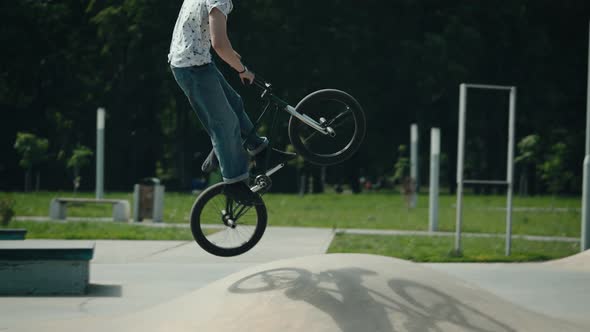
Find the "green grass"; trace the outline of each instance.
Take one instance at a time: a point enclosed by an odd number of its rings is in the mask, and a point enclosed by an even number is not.
[[[269,214],[269,224],[277,226],[301,226],[320,227],[419,230],[428,230],[428,197],[424,195],[420,197],[416,209],[409,210],[405,207],[403,199],[399,194],[380,194],[344,195],[331,194],[311,195],[301,197],[294,195],[266,195],[265,200]],[[552,206],[572,209],[564,212],[556,211],[513,211],[513,234],[521,234],[561,236],[580,236],[580,213],[578,209],[581,200],[574,198],[561,198],[555,199],[544,197],[536,198],[515,198],[514,207],[525,207],[548,208]],[[505,233],[505,211],[501,210],[505,205],[506,198],[502,196],[465,196],[463,214],[464,218],[462,231],[466,232]],[[455,196],[440,195],[440,212],[439,231],[455,231]],[[491,208],[499,208],[499,210],[488,210]]]
[[[428,197],[425,193],[419,197],[417,208],[410,210],[406,209],[403,197],[397,192],[390,193],[368,193],[357,195],[331,193],[305,196],[278,194],[266,194],[264,198],[268,211],[269,225],[274,226],[286,226],[389,229],[412,230],[426,230],[428,226]],[[513,212],[513,234],[521,234],[578,237],[580,233],[580,197],[538,197],[526,198],[514,197],[514,207],[526,207],[546,210]],[[464,198],[463,231],[468,232],[501,233],[505,232],[505,213],[502,209],[506,203],[506,196],[482,196],[468,195]],[[54,197],[72,197],[72,192],[42,192],[28,194],[18,193],[0,193],[0,197],[11,195],[16,201],[16,216],[48,216],[49,202]],[[174,223],[187,223],[193,202],[196,196],[182,193],[166,193],[165,198],[164,221]],[[441,194],[439,231],[454,231],[455,223],[455,196]],[[110,206],[98,205],[68,206],[68,217],[110,217],[111,212]],[[132,193],[108,193],[105,198],[115,198],[126,199],[132,202]],[[77,197],[93,197],[94,193],[79,193]],[[549,210],[553,207],[567,210]]]
[[[419,197],[417,209],[408,210],[400,193],[367,193],[356,195],[331,193],[305,196],[278,194],[266,194],[264,198],[268,211],[269,226],[281,226],[393,229],[408,230],[426,230],[428,226],[428,198],[425,194]],[[459,257],[451,254],[454,237],[382,236],[337,235],[328,252],[343,252],[366,253],[390,256],[421,262],[502,262],[539,261],[567,256],[579,252],[579,245],[575,243],[530,241],[517,239],[513,240],[513,254],[509,257],[504,257],[504,242],[502,238],[463,238],[463,255]],[[64,239],[184,240],[193,240],[188,228],[153,228],[124,223],[102,222],[72,222],[66,223],[13,221],[8,227],[29,229],[27,238]],[[575,197],[542,197],[524,198],[516,197],[514,201],[515,208],[527,207],[533,210],[524,211],[516,209],[513,213],[513,234],[521,234],[578,237],[580,233],[580,199]],[[505,196],[484,196],[466,195],[464,201],[463,232],[504,233],[505,227]],[[72,197],[70,192],[41,192],[37,193],[0,193],[0,198],[10,196],[16,200],[16,216],[47,216],[51,199],[55,197]],[[166,193],[164,218],[167,223],[187,223],[195,195],[179,193]],[[455,223],[455,196],[441,195],[439,230],[453,232]],[[68,217],[111,217],[111,206],[90,205],[68,206]],[[106,198],[126,199],[132,203],[132,193],[109,193]],[[79,193],[77,197],[94,197],[93,193]]]
[[[193,238],[190,229],[173,227],[161,228],[149,227],[137,225],[108,222],[39,222],[13,221],[6,227],[11,228],[23,228],[27,229],[27,239],[92,239],[137,240],[168,240],[191,241]]]
[[[438,236],[394,236],[337,234],[329,249],[328,253],[364,253],[395,257],[416,262],[519,262],[542,261],[569,256],[579,252],[579,243],[565,242],[552,242],[532,241],[517,239],[513,239],[511,256],[504,256],[504,241],[500,238],[462,238],[463,253],[459,257],[451,252],[454,247],[454,238]]]

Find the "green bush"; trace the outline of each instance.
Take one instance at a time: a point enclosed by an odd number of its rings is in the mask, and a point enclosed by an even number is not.
[[[14,211],[15,201],[11,198],[0,198],[0,223],[3,227],[4,226],[8,225],[15,213]]]

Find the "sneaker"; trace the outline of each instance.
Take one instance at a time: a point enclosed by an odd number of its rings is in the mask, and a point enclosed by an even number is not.
[[[205,173],[209,173],[215,170],[219,165],[219,163],[216,155],[214,149],[212,149],[207,157],[203,163],[201,167],[201,170]]]
[[[267,137],[259,137],[263,140],[262,141],[257,147],[253,148],[247,148],[247,150],[250,155],[251,156],[255,156],[261,152],[266,149],[266,148],[269,144],[269,141]]]
[[[259,169],[266,165],[266,161],[268,157],[268,153],[270,153],[270,157],[268,167],[272,168],[282,163],[286,163],[296,158],[298,154],[283,151],[273,148],[269,151],[266,149],[263,150],[254,157],[256,163],[256,167]]]
[[[250,206],[257,205],[262,203],[260,196],[256,193],[252,192],[245,182],[241,181],[225,185],[224,189],[224,193],[230,198],[234,200],[238,203],[246,206]]]

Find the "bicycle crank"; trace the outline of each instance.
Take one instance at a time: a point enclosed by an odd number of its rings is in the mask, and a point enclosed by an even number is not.
[[[270,177],[270,176],[263,174],[256,176],[254,183],[255,183],[256,193],[257,191],[260,195],[261,194],[269,190],[272,185],[272,181]]]

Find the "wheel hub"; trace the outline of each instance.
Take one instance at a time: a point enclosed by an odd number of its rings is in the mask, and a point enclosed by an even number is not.
[[[226,225],[228,227],[235,228],[236,226],[236,224],[234,218],[224,210],[222,212],[222,220],[225,226]]]

